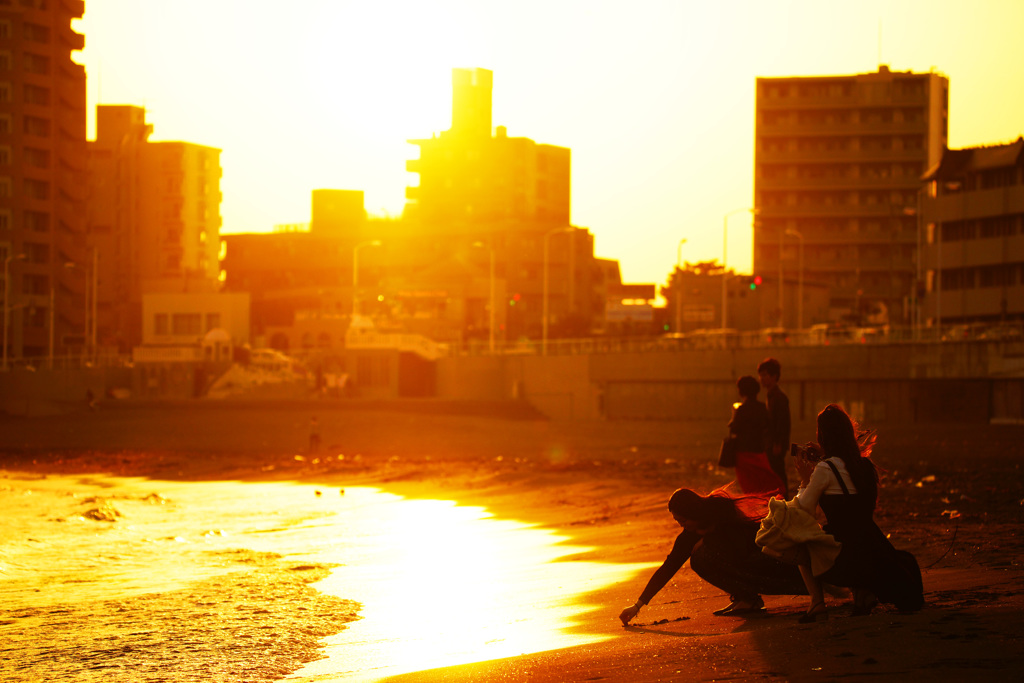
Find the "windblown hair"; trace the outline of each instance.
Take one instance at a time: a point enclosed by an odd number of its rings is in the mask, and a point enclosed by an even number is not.
[[[877,501],[879,479],[877,469],[870,457],[876,438],[875,432],[860,429],[841,406],[834,404],[829,404],[817,415],[817,431],[818,441],[824,453],[825,458],[839,457],[843,462],[858,492],[867,495],[872,502],[873,509]]]
[[[674,515],[694,520],[702,526],[710,527],[719,524],[756,522],[763,518],[766,510],[766,501],[759,498],[744,496],[735,497],[722,490],[717,490],[707,495],[701,495],[690,489],[677,489],[669,499],[668,508]]]

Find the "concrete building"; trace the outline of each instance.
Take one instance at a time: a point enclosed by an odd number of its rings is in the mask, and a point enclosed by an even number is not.
[[[475,244],[483,246],[466,256],[479,267],[488,268],[493,253],[495,277],[503,281],[509,297],[506,308],[507,324],[498,330],[498,339],[510,340],[542,337],[546,262],[549,336],[584,336],[602,325],[605,302],[598,285],[602,275],[593,254],[593,237],[587,229],[571,226],[571,154],[568,148],[539,144],[527,138],[509,137],[503,125],[492,130],[491,110],[492,72],[481,69],[453,71],[452,128],[428,139],[409,140],[421,150],[419,158],[407,162],[407,170],[419,174],[419,186],[407,188],[408,203],[405,214],[406,238],[399,243],[410,259],[441,258]]]
[[[64,267],[65,262],[84,262],[88,256],[84,238],[86,86],[85,68],[71,60],[72,52],[84,48],[84,37],[71,29],[72,20],[83,17],[84,4],[81,0],[41,1],[0,3],[0,255],[8,276],[2,284],[8,306],[3,324],[9,360],[66,353],[71,345],[85,341],[84,277]]]
[[[940,162],[927,172],[928,190],[922,206],[925,242],[922,263],[926,290],[922,304],[922,322],[930,325],[1024,321],[1024,137],[1009,144],[944,151]]]
[[[759,78],[756,83],[755,204],[760,213],[754,229],[754,272],[788,282],[797,272],[801,239],[805,250],[807,281],[823,282],[831,286],[830,317],[860,325],[869,318],[895,324],[910,324],[916,272],[917,206],[921,175],[939,160],[947,140],[948,78],[936,73],[894,72],[882,65],[877,72],[850,76]],[[796,306],[785,306],[783,327],[795,327]],[[778,321],[781,307],[775,305],[772,316]]]
[[[219,288],[220,210],[220,150],[187,142],[152,142],[148,139],[153,129],[145,120],[145,109],[132,106],[98,106],[96,140],[89,143],[90,180],[88,229],[91,245],[96,248],[98,265],[96,317],[100,344],[125,350],[142,343],[142,298],[145,293],[215,292]]]

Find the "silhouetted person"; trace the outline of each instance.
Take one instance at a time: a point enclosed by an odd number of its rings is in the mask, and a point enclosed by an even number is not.
[[[315,453],[319,451],[321,441],[320,432],[320,426],[316,417],[315,416],[310,419],[309,440],[309,453]]]
[[[781,481],[771,468],[767,457],[769,418],[766,405],[756,399],[761,386],[753,376],[745,375],[736,382],[741,402],[735,406],[732,419],[729,424],[730,438],[735,442],[736,460],[736,478],[742,491],[747,494],[762,493],[770,496],[783,494],[783,486]]]
[[[817,419],[817,443],[797,451],[796,466],[801,478],[799,491],[791,503],[812,515],[819,506],[828,520],[823,530],[842,545],[830,568],[816,574],[808,561],[800,562],[800,569],[812,602],[800,621],[809,622],[827,618],[822,582],[854,589],[854,614],[868,614],[878,601],[894,604],[898,609],[911,611],[920,609],[924,603],[920,571],[912,554],[895,549],[873,519],[878,493],[878,476],[876,467],[869,457],[874,441],[872,433],[860,432],[842,407],[831,403],[819,413]]]
[[[683,529],[676,539],[671,552],[650,579],[637,602],[621,612],[620,619],[626,626],[671,579],[688,559],[693,571],[704,580],[730,594],[731,604],[714,612],[715,616],[734,616],[741,617],[762,614],[766,611],[761,595],[801,595],[807,592],[797,568],[763,553],[754,541],[762,514],[763,500],[751,498],[736,499],[720,491],[704,496],[688,489],[679,489],[673,493],[668,504],[669,511]],[[756,505],[757,511],[745,512],[739,503]]]
[[[790,447],[791,429],[791,418],[788,397],[781,390],[778,385],[781,374],[781,366],[778,360],[770,357],[761,362],[757,368],[761,385],[766,393],[765,399],[769,417],[769,444],[767,453],[770,466],[782,482],[784,497],[789,498],[786,468],[786,455]]]

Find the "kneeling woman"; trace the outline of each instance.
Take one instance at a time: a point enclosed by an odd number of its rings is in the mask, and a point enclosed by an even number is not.
[[[637,602],[621,612],[620,618],[624,625],[628,624],[672,578],[688,559],[694,572],[706,581],[730,594],[732,604],[715,612],[719,616],[740,616],[763,613],[765,609],[761,595],[804,595],[807,591],[795,566],[782,562],[762,553],[754,541],[759,525],[760,516],[751,517],[741,510],[736,499],[720,492],[704,496],[687,489],[678,489],[671,497],[668,505],[670,513],[683,529],[676,539],[672,551],[650,579]]]
[[[819,504],[827,519],[824,531],[843,545],[833,565],[823,573],[815,575],[807,564],[800,565],[811,599],[811,606],[801,621],[813,621],[827,616],[821,582],[854,589],[854,614],[868,614],[878,601],[894,604],[899,610],[912,611],[922,608],[923,598],[920,571],[911,553],[896,550],[872,518],[878,495],[878,473],[869,457],[873,440],[862,434],[860,438],[852,420],[842,407],[831,403],[817,417],[818,446],[798,454],[796,465],[802,479],[795,503],[812,516]]]

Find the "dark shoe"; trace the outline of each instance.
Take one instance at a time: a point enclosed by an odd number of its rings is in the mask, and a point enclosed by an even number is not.
[[[712,612],[716,616],[747,616],[767,613],[762,597],[758,596],[753,601],[739,600],[735,600],[726,607]]]
[[[854,606],[852,612],[852,616],[864,616],[869,615],[878,604],[878,599],[874,594],[867,590],[857,589],[854,595]]]
[[[802,624],[811,623],[815,623],[819,620],[826,621],[828,618],[828,611],[824,602],[818,602],[811,606],[806,613],[802,615],[798,618],[798,622]]]

